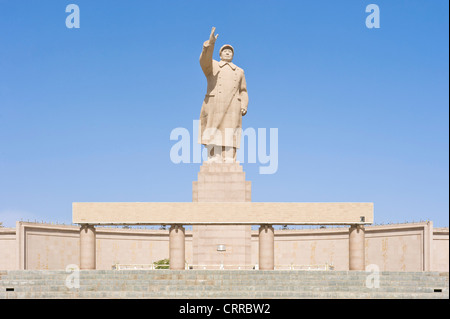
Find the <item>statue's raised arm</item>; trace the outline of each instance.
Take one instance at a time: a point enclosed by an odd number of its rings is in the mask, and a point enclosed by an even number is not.
[[[214,44],[218,37],[218,34],[214,35],[215,31],[215,27],[212,27],[212,29],[210,35],[209,42],[210,44]]]
[[[214,48],[215,41],[217,40],[219,34],[215,35],[214,36],[215,28],[216,27],[212,27],[209,40],[205,41],[203,45],[203,49],[201,54],[200,57],[200,64],[205,75],[208,76],[212,71],[212,60]]]

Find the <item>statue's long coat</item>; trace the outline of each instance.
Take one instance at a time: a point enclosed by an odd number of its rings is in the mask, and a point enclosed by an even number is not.
[[[242,125],[242,120],[241,109],[247,110],[248,104],[248,97],[245,78],[243,70],[230,62],[218,61],[212,59],[214,49],[214,45],[207,41],[203,44],[203,48],[200,58],[200,64],[207,79],[207,90],[200,114],[199,144],[210,145],[226,146],[239,148],[240,144]]]

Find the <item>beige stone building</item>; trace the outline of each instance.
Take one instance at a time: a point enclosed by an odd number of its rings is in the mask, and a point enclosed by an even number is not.
[[[82,269],[93,269],[106,270],[114,267],[151,268],[154,262],[164,259],[171,259],[171,269],[320,269],[351,270],[378,269],[382,271],[449,271],[449,228],[434,228],[432,221],[426,222],[377,226],[373,226],[373,203],[269,203],[251,202],[251,183],[245,180],[245,174],[238,163],[226,164],[210,164],[201,166],[197,181],[192,182],[193,203],[73,203],[73,221],[76,225],[58,225],[23,222],[17,222],[15,228],[0,228],[0,270],[46,269],[51,270],[64,270],[69,265],[76,265]],[[290,225],[311,225],[302,229],[273,229],[285,224]],[[131,225],[163,225],[168,225],[167,229],[136,228]]]
[[[365,239],[365,266],[374,265],[381,271],[449,271],[449,228],[433,228],[432,222],[415,223],[377,226],[366,226]],[[0,270],[37,269],[64,269],[71,264],[80,265],[80,226],[57,225],[23,222],[17,222],[16,228],[0,228]],[[274,247],[275,269],[313,269],[327,265],[336,270],[349,270],[349,227],[327,228],[275,230]],[[100,227],[96,227],[96,269],[110,269],[117,264],[144,267],[162,259],[169,258],[169,230]],[[220,268],[229,269],[252,269],[258,265],[258,230],[251,230],[250,257],[246,262],[236,263],[235,255],[241,253],[242,242],[224,239],[223,246],[209,251],[194,251],[195,232],[187,227],[185,235],[185,255],[187,267],[214,269]],[[195,261],[201,260],[196,254],[208,255],[209,265],[198,265]]]

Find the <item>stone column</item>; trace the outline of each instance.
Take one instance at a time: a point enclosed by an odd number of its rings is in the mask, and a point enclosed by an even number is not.
[[[270,225],[261,225],[259,229],[259,270],[274,270],[274,228]]]
[[[93,225],[85,224],[81,226],[80,233],[80,270],[92,270],[96,269],[96,236],[95,229]]]
[[[349,231],[349,270],[360,270],[365,271],[365,229],[363,225],[351,225]]]
[[[170,270],[185,270],[185,228],[179,225],[171,225],[169,232],[169,248]]]

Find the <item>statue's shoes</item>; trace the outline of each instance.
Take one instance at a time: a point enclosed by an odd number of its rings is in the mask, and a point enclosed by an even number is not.
[[[212,163],[221,163],[222,161],[220,157],[211,157],[213,158],[210,158],[205,162],[209,164]]]

